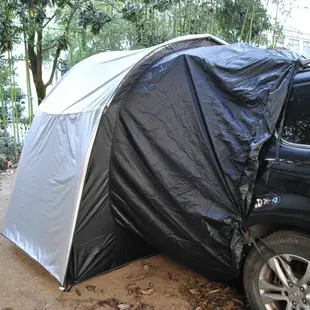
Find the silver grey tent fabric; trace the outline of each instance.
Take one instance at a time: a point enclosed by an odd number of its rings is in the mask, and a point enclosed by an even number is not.
[[[101,114],[111,98],[114,91],[131,66],[147,53],[147,50],[138,52],[126,53],[119,58],[88,64],[93,59],[87,59],[85,64],[79,64],[79,68],[74,68],[52,92],[37,113],[26,140],[19,166],[20,166],[10,204],[3,223],[3,234],[37,261],[45,268],[60,282],[64,281],[83,182],[85,167]],[[90,89],[84,98],[77,97],[77,92],[83,94],[82,90]],[[75,96],[75,102],[71,103],[70,99]],[[94,75],[90,81],[90,71]],[[97,90],[93,90],[93,86],[97,86]],[[111,72],[115,72],[113,78]],[[61,105],[62,99],[65,104]],[[96,85],[96,82],[103,85]]]
[[[101,117],[111,101],[117,89],[124,78],[137,63],[163,47],[172,46],[174,42],[209,39],[209,35],[203,36],[198,35],[185,37],[170,41],[159,46],[136,51],[116,52],[103,53],[89,58],[78,64],[69,71],[54,88],[39,108],[27,137],[21,158],[12,197],[3,222],[1,233],[27,253],[47,270],[63,285],[65,280],[74,232],[88,163],[93,143]],[[226,43],[218,40],[221,45]]]

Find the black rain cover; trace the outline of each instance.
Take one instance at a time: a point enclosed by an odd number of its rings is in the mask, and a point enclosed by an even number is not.
[[[242,43],[226,46],[202,47],[175,53],[162,59],[141,75],[122,103],[113,135],[110,163],[110,201],[114,218],[123,226],[139,234],[151,245],[210,278],[219,281],[229,280],[238,274],[243,244],[242,226],[251,209],[252,192],[259,166],[258,155],[264,143],[273,133],[286,99],[291,82],[299,66],[299,61],[272,50],[260,49]]]

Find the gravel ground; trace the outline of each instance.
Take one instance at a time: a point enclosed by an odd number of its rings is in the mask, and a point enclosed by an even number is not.
[[[152,309],[157,310],[225,310],[240,310],[245,308],[241,298],[229,287],[211,282],[188,269],[160,255],[148,259],[137,261],[125,267],[73,287],[70,292],[61,292],[58,288],[57,282],[38,264],[0,235],[0,310],[37,310],[41,309],[60,310],[72,309],[79,310],[93,309],[100,310]],[[14,181],[15,171],[0,174],[0,223],[4,215],[4,210],[6,209]]]

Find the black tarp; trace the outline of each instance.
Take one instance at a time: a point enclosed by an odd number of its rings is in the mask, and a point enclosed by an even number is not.
[[[257,48],[244,44],[234,44],[229,46],[201,47],[171,54],[154,63],[151,68],[140,72],[140,77],[133,82],[129,80],[122,90],[123,98],[120,102],[118,95],[111,105],[120,107],[113,131],[109,171],[109,198],[112,215],[121,226],[139,235],[154,247],[212,279],[223,282],[238,275],[243,245],[243,224],[251,210],[253,189],[259,166],[259,152],[264,144],[272,135],[284,105],[293,78],[300,62],[275,51]]]

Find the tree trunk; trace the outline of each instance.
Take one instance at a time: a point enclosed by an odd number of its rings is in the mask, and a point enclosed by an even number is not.
[[[35,33],[30,33],[28,41],[28,55],[30,63],[30,68],[32,73],[33,79],[35,85],[38,101],[38,105],[40,105],[46,96],[46,91],[48,86],[52,84],[57,65],[61,50],[61,46],[59,44],[56,49],[53,64],[52,71],[50,75],[49,81],[46,83],[43,82],[42,66],[43,62],[42,36],[42,30],[37,30],[37,42],[36,46],[38,50],[36,52],[34,48],[35,44],[34,43]]]
[[[44,81],[35,81],[35,86],[38,99],[38,105],[40,105],[46,96],[46,91],[47,87],[46,86],[43,82]]]

